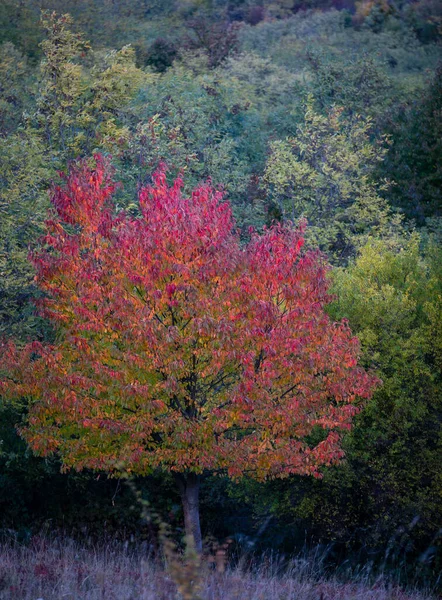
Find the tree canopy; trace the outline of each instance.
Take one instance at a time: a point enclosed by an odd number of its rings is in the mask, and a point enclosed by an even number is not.
[[[302,252],[302,228],[294,229],[289,225],[275,225],[260,235],[254,233],[246,247],[240,245],[228,204],[208,184],[195,189],[190,197],[182,197],[180,177],[169,188],[164,167],[153,175],[153,184],[139,190],[141,218],[113,212],[109,200],[115,188],[107,161],[98,154],[92,167],[85,160],[72,168],[64,186],[54,187],[52,199],[55,214],[46,222],[48,232],[32,259],[39,287],[47,295],[42,302],[44,313],[60,331],[54,345],[32,343],[19,352],[8,344],[1,354],[7,371],[1,385],[2,393],[33,398],[28,425],[22,433],[37,453],[59,452],[66,467],[146,474],[159,467],[186,474],[214,470],[238,477],[246,473],[260,479],[286,476],[291,473],[318,475],[321,466],[333,464],[342,457],[339,432],[349,428],[360,398],[368,398],[377,380],[357,366],[359,348],[345,321],[333,323],[323,309],[330,300],[327,292],[326,267],[318,252]],[[312,436],[319,428],[325,435]]]

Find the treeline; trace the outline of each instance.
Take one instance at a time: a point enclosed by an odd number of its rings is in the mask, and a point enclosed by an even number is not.
[[[436,578],[441,566],[442,344],[441,110],[440,15],[437,3],[344,2],[250,1],[111,2],[7,0],[0,8],[3,41],[0,52],[0,334],[23,342],[30,339],[51,340],[56,334],[34,309],[37,294],[27,253],[44,229],[50,184],[74,159],[100,152],[111,155],[122,185],[116,194],[118,206],[136,214],[136,193],[160,162],[167,162],[171,179],[182,169],[189,189],[208,178],[226,191],[244,240],[251,226],[258,229],[277,220],[308,219],[307,241],[328,255],[335,298],[330,310],[334,318],[346,318],[361,341],[364,367],[373,369],[383,383],[345,438],[346,461],[339,467],[327,469],[322,480],[294,477],[266,484],[207,477],[202,499],[203,521],[211,525],[205,534],[236,536],[237,541],[289,551],[311,544],[333,544],[334,560],[352,559],[403,568],[410,578]],[[139,515],[129,489],[96,474],[60,474],[58,461],[34,458],[16,432],[27,411],[1,406],[0,502],[3,526],[26,535],[49,522],[52,527],[133,532],[140,530]],[[180,524],[179,502],[168,476],[159,473],[137,484],[170,523]]]
[[[298,13],[313,10],[327,11],[333,9],[342,11],[347,27],[378,33],[408,30],[423,44],[438,43],[442,16],[438,0],[399,1],[383,0],[139,0],[133,2],[129,0],[65,0],[61,2],[57,0],[4,0],[0,8],[0,28],[3,40],[12,42],[26,53],[34,64],[42,57],[39,45],[44,35],[38,25],[40,11],[45,10],[71,14],[74,18],[76,31],[83,31],[95,44],[113,47],[121,43],[131,43],[137,48],[139,61],[147,60],[163,68],[165,60],[169,65],[174,55],[186,45],[195,45],[211,49],[219,58],[236,45],[238,27],[244,25],[253,27],[269,21],[286,20]],[[107,23],[103,27],[103,15]]]

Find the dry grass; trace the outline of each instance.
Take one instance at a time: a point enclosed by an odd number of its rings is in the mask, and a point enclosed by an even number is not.
[[[133,549],[130,545],[115,542],[94,546],[83,547],[69,538],[58,538],[36,537],[26,546],[13,542],[0,544],[0,600],[172,600],[182,598],[175,586],[177,562],[173,568],[165,569],[163,562],[149,555],[148,548],[141,546]],[[283,571],[275,561],[268,560],[261,563],[259,568],[245,568],[244,564],[223,572],[206,562],[200,570],[199,580],[192,589],[200,587],[201,591],[184,595],[187,599],[216,600],[429,600],[430,596],[389,587],[380,581],[370,586],[365,582],[345,584],[312,576],[311,565],[306,565],[305,561],[293,561]],[[183,573],[195,573],[195,569],[183,566]]]

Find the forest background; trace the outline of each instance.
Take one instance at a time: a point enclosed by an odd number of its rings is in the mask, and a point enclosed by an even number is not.
[[[245,240],[251,226],[259,230],[277,220],[308,218],[307,244],[321,248],[333,266],[330,276],[335,299],[328,311],[334,319],[347,318],[362,347],[362,363],[383,381],[343,441],[347,459],[339,466],[326,469],[323,479],[296,477],[265,483],[206,476],[201,498],[204,535],[233,538],[240,547],[291,552],[320,545],[328,548],[329,562],[371,563],[397,570],[410,582],[436,580],[441,569],[442,439],[442,250],[441,158],[442,130],[441,6],[436,0],[405,1],[377,0],[274,0],[153,1],[3,0],[0,11],[0,334],[24,342],[31,339],[52,340],[53,330],[34,310],[36,291],[27,252],[43,232],[51,182],[77,157],[89,157],[96,151],[111,155],[121,187],[116,194],[118,206],[135,212],[136,189],[148,183],[159,162],[167,161],[171,178],[183,169],[188,190],[210,177],[214,186],[223,187]],[[94,473],[61,473],[58,460],[36,458],[16,432],[27,408],[1,404],[0,505],[1,527],[25,540],[45,525],[91,535],[152,536],[151,526],[144,524],[129,487]],[[145,498],[175,528],[181,525],[180,501],[169,474],[159,473],[135,482]]]

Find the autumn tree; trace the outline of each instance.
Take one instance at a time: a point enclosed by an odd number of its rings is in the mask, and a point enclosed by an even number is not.
[[[205,472],[226,473],[234,479],[246,474],[260,480],[297,473],[319,476],[321,467],[341,459],[340,432],[349,428],[358,406],[357,399],[369,397],[376,380],[357,365],[359,346],[344,320],[334,324],[323,310],[330,299],[327,290],[326,267],[319,253],[303,250],[303,226],[278,225],[252,236],[247,246],[240,246],[228,203],[207,184],[196,188],[190,197],[183,197],[181,177],[169,188],[164,167],[155,172],[152,185],[142,188],[139,195],[139,218],[113,210],[110,199],[115,189],[108,162],[98,154],[94,164],[81,160],[52,192],[53,213],[47,222],[47,234],[32,257],[38,285],[46,297],[41,308],[59,332],[54,345],[31,344],[20,350],[6,342],[1,351],[2,373],[0,391],[5,396],[31,399],[28,424],[21,433],[39,455],[60,454],[65,469],[93,469],[117,476],[126,473],[143,476],[158,468],[172,471],[181,492],[187,533],[201,550],[198,500],[200,475]]]

